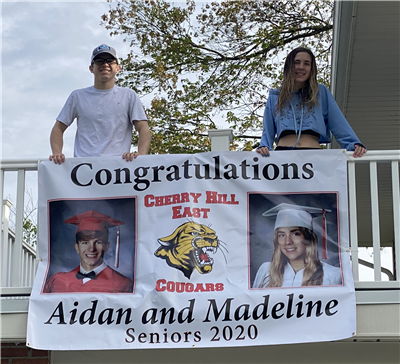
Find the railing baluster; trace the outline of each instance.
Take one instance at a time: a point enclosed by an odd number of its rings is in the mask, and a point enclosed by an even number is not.
[[[11,285],[11,273],[12,261],[14,245],[15,237],[13,240],[11,236],[7,239],[8,250],[7,263],[8,268],[7,287],[10,287]]]
[[[8,254],[9,240],[8,235],[9,225],[9,213],[11,205],[7,206],[7,202],[11,203],[12,202],[3,200],[4,192],[5,170],[0,160],[1,171],[0,172],[0,200],[1,204],[0,213],[0,267],[0,282],[2,287],[8,286],[8,282],[7,282],[9,274],[8,265]]]
[[[22,265],[23,271],[23,286],[25,287],[27,286],[28,278],[28,272],[29,258],[28,253],[24,248],[23,250],[23,267]]]
[[[22,252],[22,274],[21,278],[22,278],[21,286],[25,287],[26,286],[26,282],[27,266],[27,255],[25,250],[23,247]]]
[[[10,209],[12,205],[11,201],[7,200],[2,201],[2,218],[1,225],[3,230],[1,232],[1,263],[2,267],[1,278],[1,282],[2,286],[7,286],[8,282],[9,272],[9,244],[10,246],[9,239],[9,223]]]
[[[39,259],[37,259],[38,255],[36,253],[36,257],[33,258],[34,260],[32,275],[32,286],[33,284],[34,278],[36,274],[37,269],[39,264]]]
[[[28,250],[27,252],[27,279],[26,286],[32,286],[31,275],[32,261],[32,257]]]
[[[25,250],[24,249],[25,255],[25,259],[26,263],[25,264],[25,280],[24,285],[25,287],[29,286],[30,282],[29,283],[29,278],[30,262],[30,258],[29,251]]]
[[[34,285],[33,284],[36,271],[36,269],[38,261],[37,261],[35,256],[32,256],[31,259],[31,263],[30,280],[30,286]]]
[[[29,252],[30,251],[26,251],[27,258],[26,273],[26,282],[25,286],[27,286],[27,287],[32,285],[30,277],[31,277],[31,256]]]
[[[371,194],[371,204],[372,226],[372,236],[374,260],[374,277],[375,281],[381,281],[381,270],[380,247],[380,234],[379,211],[378,192],[377,169],[377,161],[370,161],[370,172]]]
[[[21,266],[23,231],[24,205],[25,181],[25,169],[18,169],[17,192],[16,217],[16,224],[15,239],[13,259],[12,267],[12,286],[15,287],[20,286],[22,277],[21,275],[22,271]]]
[[[349,212],[350,240],[350,244],[352,264],[353,278],[355,281],[359,281],[358,251],[357,214],[356,191],[355,163],[354,161],[348,161],[348,182],[349,204]]]
[[[396,280],[400,280],[400,188],[399,183],[400,185],[399,178],[399,162],[393,160],[391,164],[392,170],[392,182],[393,204],[394,228],[394,244],[393,248],[395,252],[394,257],[395,255],[395,274]]]
[[[3,225],[4,207],[3,208],[4,202],[3,197],[4,193],[3,189],[5,177],[5,171],[2,167],[0,173],[0,200],[2,204],[0,211],[0,233],[5,230]],[[5,241],[6,240],[2,240],[3,238],[3,236],[1,234],[1,243],[4,243]],[[1,162],[0,164],[1,166]]]

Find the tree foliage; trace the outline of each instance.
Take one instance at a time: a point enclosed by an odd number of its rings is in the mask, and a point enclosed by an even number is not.
[[[37,243],[37,223],[36,223],[28,217],[29,218],[24,218],[23,225],[23,240],[27,243],[34,247],[36,247]]]
[[[35,248],[37,244],[37,213],[38,207],[37,202],[35,203],[32,195],[32,191],[25,190],[25,196],[26,200],[24,208],[23,225],[23,241],[28,244]],[[15,231],[16,217],[16,207],[12,206],[10,210],[10,218],[11,228]],[[7,198],[10,199],[10,197]]]
[[[211,129],[226,127],[234,129],[235,139],[232,149],[240,145],[243,150],[250,150],[255,142],[254,135],[260,137],[263,112],[269,89],[279,84],[284,58],[290,50],[300,45],[308,47],[316,54],[319,70],[319,81],[328,84],[329,76],[333,1],[314,0],[310,1],[224,1],[201,3],[189,0],[184,3],[173,3],[160,0],[123,0],[111,5],[109,13],[103,15],[102,24],[109,30],[111,35],[123,35],[125,41],[130,43],[131,51],[122,62],[122,70],[116,83],[135,90],[140,96],[151,95],[151,103],[146,109],[153,135],[151,153],[192,153],[210,150],[210,142],[206,132]]]

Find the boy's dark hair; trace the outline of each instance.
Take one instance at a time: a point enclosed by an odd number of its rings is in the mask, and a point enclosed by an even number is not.
[[[103,232],[104,231],[94,230],[85,230],[78,232],[76,235],[76,243],[77,245],[79,241],[91,239],[102,239],[104,243],[108,243],[108,230]]]

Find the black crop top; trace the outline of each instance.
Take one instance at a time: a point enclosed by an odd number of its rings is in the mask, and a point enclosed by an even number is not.
[[[318,138],[320,137],[320,134],[315,132],[311,130],[304,130],[300,133],[303,134],[310,135],[314,136]],[[281,133],[279,138],[281,138],[290,135],[296,135],[295,131],[291,130],[286,130]]]

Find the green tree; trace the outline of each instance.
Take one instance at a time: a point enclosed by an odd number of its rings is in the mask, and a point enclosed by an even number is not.
[[[32,195],[32,191],[25,190],[25,201],[23,221],[23,241],[28,244],[35,248],[36,248],[37,244],[37,214],[38,206],[36,201],[35,203]],[[16,207],[13,205],[10,210],[11,216],[10,214],[11,229],[15,230],[16,218]],[[10,197],[7,198],[11,201]]]
[[[37,243],[37,223],[28,217],[25,217],[23,223],[23,240],[27,243],[34,247],[36,247]]]
[[[235,138],[231,149],[251,150],[256,141],[254,129],[261,128],[263,112],[269,89],[277,86],[280,80],[283,61],[288,51],[300,45],[306,46],[313,50],[317,58],[320,82],[328,84],[329,80],[333,1],[227,1],[200,3],[191,0],[175,4],[160,0],[123,0],[111,5],[109,13],[103,15],[102,24],[109,30],[111,35],[123,35],[125,41],[129,42],[131,50],[126,59],[122,60],[123,71],[119,75],[117,84],[134,89],[139,95],[152,95],[151,105],[146,109],[153,135],[151,153],[192,153],[210,150],[210,142],[205,131],[217,128],[218,120],[234,130]]]

